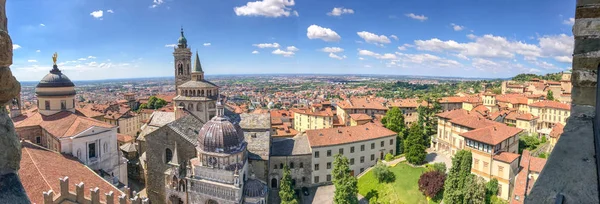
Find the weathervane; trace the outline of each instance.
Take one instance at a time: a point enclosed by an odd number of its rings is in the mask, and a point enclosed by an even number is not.
[[[57,63],[56,65],[57,58],[58,56],[56,52],[55,52],[52,57],[53,62],[56,67]]]

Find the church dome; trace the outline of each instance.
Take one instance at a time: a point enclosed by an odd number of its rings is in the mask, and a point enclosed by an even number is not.
[[[37,86],[38,88],[41,87],[73,87],[75,86],[73,82],[65,75],[58,69],[57,65],[54,65],[53,69],[45,76],[43,78],[39,83]]]
[[[203,126],[199,132],[198,139],[198,147],[206,152],[229,153],[239,151],[242,146],[241,144],[244,142],[244,137],[243,132],[240,126],[236,124],[231,123],[226,116],[218,115],[210,120],[205,124]]]
[[[181,28],[181,35],[178,40],[178,45],[185,47],[187,47],[187,39],[185,38],[183,28]]]
[[[265,197],[265,196],[267,192],[267,186],[258,180],[254,179],[248,179],[245,184],[244,189],[244,196],[249,197]]]

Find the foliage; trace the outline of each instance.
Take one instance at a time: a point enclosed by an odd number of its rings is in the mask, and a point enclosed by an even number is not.
[[[404,121],[404,117],[402,112],[399,108],[395,107],[393,107],[393,108],[387,111],[385,116],[383,117],[381,121],[387,129],[389,129],[397,133],[399,133],[398,134],[396,142],[396,153],[399,154],[403,152],[402,150],[401,143],[402,139],[405,137],[406,133],[406,128],[407,128]]]
[[[385,155],[385,160],[388,161],[390,161],[394,159],[394,156],[392,154],[388,153]]]
[[[441,172],[445,174],[447,169],[446,164],[443,162],[439,162],[431,164],[426,164],[427,171],[437,171]]]
[[[415,84],[404,81],[399,81],[391,83],[368,84],[368,88],[377,88],[382,90],[377,92],[376,96],[387,98],[413,98],[424,94],[431,93],[437,94],[441,96],[453,96],[457,93],[461,92],[465,93],[473,91],[475,93],[480,92],[483,83],[488,84],[487,88],[492,88],[500,87],[501,83],[501,80],[495,80],[491,81],[487,80],[469,81],[444,80],[442,83],[436,84]]]
[[[470,170],[472,157],[472,153],[465,150],[461,150],[456,153],[452,159],[452,166],[445,181],[443,198],[445,203],[463,203],[465,192],[466,186],[470,185],[470,183],[465,183],[467,178],[470,174]]]
[[[285,164],[283,170],[283,175],[280,184],[279,196],[281,199],[281,203],[284,204],[298,204],[298,202],[295,196],[294,190],[292,184],[292,180],[289,167]]]
[[[431,135],[436,134],[437,130],[437,125],[438,121],[435,115],[441,111],[441,106],[439,103],[440,95],[438,94],[427,93],[420,96],[418,101],[422,101],[426,102],[426,106],[420,106],[416,109],[419,115],[417,123],[423,128],[423,140],[424,138],[423,144],[426,148],[430,145],[430,141]]]
[[[541,142],[542,143],[546,143],[547,141],[547,140],[546,136],[542,136],[541,139],[540,143]]]
[[[155,96],[151,96],[148,101],[146,107],[143,108],[152,109],[159,109],[167,105],[167,103],[164,99],[158,98]],[[141,108],[143,106],[140,106],[140,110]]]
[[[445,173],[438,171],[430,171],[423,173],[420,177],[418,183],[420,191],[427,197],[431,198],[435,197],[439,194],[437,193],[443,192],[444,182],[446,178],[446,177]]]
[[[464,198],[463,203],[474,204],[485,204],[486,202],[486,186],[482,178],[472,174],[469,174],[466,179],[467,184],[464,189]]]
[[[561,80],[562,76],[562,73],[558,72],[560,73],[549,73],[545,75],[527,74],[519,74],[514,77],[513,78],[514,81],[529,81],[534,78],[537,78],[543,80],[548,80],[557,81]]]
[[[378,181],[380,183],[385,183],[394,182],[395,180],[395,175],[390,171],[390,167],[380,162],[379,162],[374,166],[373,170],[375,177]]]
[[[138,111],[142,109],[148,109],[147,104],[145,103],[143,104],[142,104],[138,107]]]
[[[540,158],[544,158],[545,159],[549,158],[550,154],[550,153],[543,152],[539,154],[538,157]]]
[[[354,204],[358,204],[357,194],[358,192],[357,179],[350,174],[349,163],[347,158],[340,154],[336,154],[334,157],[334,166],[332,171],[333,175],[333,183],[335,187],[334,198],[334,203]]]
[[[556,99],[554,98],[552,90],[548,90],[546,97],[547,100],[551,100],[552,101]]]
[[[403,154],[404,154],[404,149],[405,151],[404,144],[404,138],[399,135],[397,135],[396,144],[396,150],[397,156]]]
[[[492,198],[497,197],[496,195],[498,194],[498,181],[495,177],[488,182],[486,184],[486,203],[491,203]]]
[[[415,165],[420,165],[425,161],[426,155],[426,148],[423,144],[423,131],[420,125],[414,122],[409,131],[408,136],[404,142],[405,152],[405,157],[408,162]]]
[[[493,88],[492,91],[492,93],[499,95],[502,94],[502,89],[500,88]]]
[[[521,154],[524,149],[531,150],[535,149],[543,142],[534,135],[530,136],[529,136],[525,134],[520,134],[519,137],[519,154]]]

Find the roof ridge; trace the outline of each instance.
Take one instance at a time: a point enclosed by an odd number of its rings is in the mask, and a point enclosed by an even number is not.
[[[39,174],[42,178],[46,184],[50,189],[54,191],[54,189],[52,189],[52,187],[47,180],[44,175],[40,170],[36,162],[31,155],[31,154],[28,150],[27,148],[24,148],[35,167]],[[44,149],[49,150],[49,149],[44,148]]]

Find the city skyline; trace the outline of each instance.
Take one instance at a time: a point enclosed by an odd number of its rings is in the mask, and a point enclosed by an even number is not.
[[[436,4],[432,1],[407,2],[385,1],[370,2],[348,1],[287,1],[283,0],[243,1],[209,1],[197,2],[178,0],[112,1],[94,2],[74,1],[29,1],[25,2],[9,1],[7,7],[10,33],[13,39],[14,57],[12,72],[20,81],[38,81],[52,68],[51,54],[59,52],[58,65],[73,81],[84,80],[173,76],[172,52],[182,26],[192,51],[198,51],[206,75],[243,74],[354,74],[441,76],[463,77],[504,78],[521,73],[541,74],[570,70],[573,44],[571,31],[574,1],[556,1],[552,3],[537,1],[520,2],[519,7],[510,2],[501,2]]]

